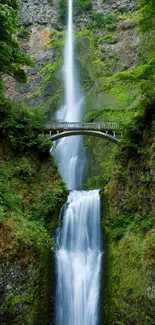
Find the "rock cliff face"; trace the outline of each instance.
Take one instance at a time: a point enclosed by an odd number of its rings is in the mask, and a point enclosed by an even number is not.
[[[52,89],[55,81],[52,77],[46,90],[41,88],[44,82],[44,78],[42,73],[42,69],[46,63],[54,63],[56,58],[54,51],[50,44],[52,38],[54,37],[51,33],[59,33],[59,31],[63,31],[65,27],[64,23],[60,20],[60,13],[58,1],[42,0],[18,0],[20,9],[19,15],[21,24],[18,34],[22,50],[29,53],[35,65],[33,68],[25,68],[28,76],[28,83],[25,85],[18,84],[11,78],[5,77],[6,93],[8,97],[17,102],[25,101],[30,107],[45,106],[45,111],[48,111],[50,104],[44,105],[52,93],[54,94]],[[82,13],[82,14],[74,19],[77,26],[77,30],[88,29],[88,30],[93,29],[93,19],[92,17],[94,13],[103,13],[104,16],[112,13],[132,11],[136,10],[137,6],[137,0],[130,1],[126,0],[122,1],[111,1],[95,0],[91,2],[93,5],[91,11]],[[117,30],[118,31],[115,39],[115,43],[106,45],[108,52],[117,54],[115,55],[122,55],[124,61],[129,66],[135,63],[135,48],[137,44],[137,39],[134,28],[130,25],[129,29],[124,27],[125,25],[119,24]],[[104,36],[104,30],[97,33]],[[55,106],[59,106],[59,99],[55,105]],[[96,32],[94,28],[94,34]]]
[[[139,41],[136,29],[136,22],[132,21],[126,21],[122,22],[119,22],[117,27],[116,34],[116,39],[117,41],[113,44],[107,44],[106,47],[109,52],[110,53],[114,53],[122,58],[122,62],[123,62],[126,68],[126,69],[132,66],[137,64],[137,46]]]
[[[23,101],[27,103],[32,107],[35,107],[41,105],[44,99],[37,96],[32,95],[33,92],[39,84],[41,79],[40,74],[41,69],[44,63],[52,60],[52,51],[48,47],[50,42],[50,38],[51,30],[57,26],[59,16],[58,9],[56,2],[53,2],[53,4],[46,0],[33,0],[35,1],[28,0],[22,1],[18,0],[20,10],[19,15],[21,25],[18,36],[21,44],[21,49],[29,54],[34,62],[34,68],[26,69],[28,77],[28,82],[25,86],[17,83],[11,78],[6,78],[5,82],[6,84],[6,93],[8,97],[17,102]],[[21,28],[21,34],[19,33]]]
[[[93,0],[93,9],[98,12],[103,12],[105,15],[110,13],[112,12],[123,11],[132,10],[136,10],[137,8],[138,0],[114,0],[116,1],[111,0],[107,1],[101,0]]]
[[[23,26],[28,26],[37,24],[40,25],[53,25],[57,23],[59,15],[58,12],[57,1],[39,0],[18,0],[17,3],[18,1],[20,7],[20,11],[19,16],[21,20]]]

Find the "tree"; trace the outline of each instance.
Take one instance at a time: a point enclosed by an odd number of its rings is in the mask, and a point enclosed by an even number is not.
[[[154,28],[155,28],[155,1],[153,0],[140,0],[140,12],[141,18],[139,22],[140,31],[145,32]]]
[[[5,74],[7,74],[22,82],[26,82],[27,78],[23,68],[21,68],[25,65],[32,65],[32,62],[29,57],[26,53],[21,52],[19,45],[14,35],[15,35],[17,28],[18,17],[17,15],[18,11],[18,7],[16,1],[17,0],[1,0],[0,7],[0,77]]]

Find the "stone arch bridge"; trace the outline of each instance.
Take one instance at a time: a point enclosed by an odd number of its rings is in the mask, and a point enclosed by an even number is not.
[[[45,133],[48,133],[52,141],[55,141],[64,137],[79,135],[89,135],[99,137],[105,139],[106,139],[115,143],[120,143],[120,139],[119,139],[122,135],[120,131],[119,132],[119,127],[117,123],[107,122],[91,122],[87,123],[79,122],[47,122],[45,128]],[[118,134],[119,138],[117,138]]]

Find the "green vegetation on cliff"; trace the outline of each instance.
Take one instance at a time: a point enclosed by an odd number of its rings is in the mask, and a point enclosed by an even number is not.
[[[0,78],[3,74],[7,74],[13,77],[14,77],[20,81],[26,81],[26,75],[23,68],[22,69],[23,65],[28,65],[32,64],[32,63],[28,55],[20,51],[19,45],[15,37],[14,36],[17,30],[17,8],[18,10],[17,4],[15,0],[1,0],[0,7],[0,23],[1,27],[0,34]]]
[[[22,105],[17,105],[5,98],[1,89],[0,98],[0,187],[0,230],[1,234],[0,259],[0,266],[5,288],[1,288],[5,293],[2,298],[1,312],[3,324],[23,324],[35,324],[38,318],[37,324],[45,324],[48,306],[47,302],[48,296],[47,290],[48,286],[48,255],[53,248],[53,242],[47,229],[48,224],[50,229],[55,228],[58,223],[58,218],[59,212],[66,198],[66,191],[65,186],[60,177],[56,166],[50,154],[51,142],[48,138],[41,133],[44,129],[45,117],[38,109],[31,111],[26,107]],[[12,268],[15,273],[13,280],[11,273]],[[10,288],[6,293],[6,285]],[[41,300],[43,300],[42,307],[40,307]],[[16,276],[20,278],[16,282]],[[21,280],[24,275],[25,281]],[[7,279],[4,278],[7,273]]]
[[[45,324],[48,306],[47,302],[48,296],[47,290],[48,286],[48,255],[53,248],[53,242],[47,229],[47,225],[50,224],[50,229],[55,228],[58,222],[58,214],[66,198],[66,193],[65,186],[60,177],[52,157],[50,155],[51,142],[47,137],[42,135],[42,131],[44,128],[45,117],[37,110],[31,111],[26,107],[13,104],[10,100],[6,99],[1,92],[0,113],[1,120],[0,127],[0,193],[0,230],[1,234],[0,259],[0,267],[5,286],[0,289],[7,293],[3,296],[1,310],[3,324],[23,324],[35,324],[38,318],[38,324]],[[12,268],[15,273],[13,280],[11,273]],[[42,307],[39,307],[43,299]],[[16,281],[16,276],[20,278]],[[21,277],[25,277],[24,282]],[[6,291],[6,286],[10,288]],[[4,278],[7,273],[7,279]]]
[[[155,166],[154,162],[155,152],[155,139],[154,135],[155,115],[154,107],[155,103],[154,86],[155,71],[154,58],[155,35],[154,34],[154,21],[155,7],[153,1],[140,1],[139,19],[139,30],[140,42],[138,48],[139,58],[137,67],[132,68],[128,71],[116,73],[112,82],[134,83],[136,88],[139,88],[139,93],[137,98],[133,104],[128,110],[127,116],[121,124],[124,136],[122,144],[115,157],[109,183],[105,189],[104,198],[105,203],[104,207],[105,215],[102,222],[107,240],[107,252],[105,258],[107,268],[104,275],[107,279],[105,286],[104,307],[104,324],[133,324],[137,325],[148,324],[154,324],[155,302],[154,282],[155,270],[155,187],[154,179],[155,175]]]
[[[66,189],[53,159],[50,154],[51,142],[47,136],[43,134],[45,120],[45,116],[40,111],[40,109],[31,110],[23,104],[18,105],[6,98],[4,94],[2,78],[4,74],[10,75],[19,81],[26,81],[26,76],[23,67],[21,66],[31,64],[31,61],[27,55],[20,52],[19,46],[14,36],[16,31],[17,15],[17,8],[16,1],[1,1],[0,8],[0,19],[2,28],[0,34],[0,145],[0,258],[0,272],[2,281],[0,283],[0,322],[3,324],[21,325],[44,324],[48,323],[50,286],[49,283],[49,256],[53,248],[54,243],[50,235],[51,230],[57,226],[59,212],[66,198]]]

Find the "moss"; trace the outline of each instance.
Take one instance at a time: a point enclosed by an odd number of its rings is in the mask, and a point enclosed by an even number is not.
[[[30,237],[28,232],[29,239],[27,243],[19,233],[17,221],[12,219],[7,219],[1,224],[0,229],[1,238],[0,255],[1,275],[3,279],[4,290],[2,296],[3,302],[1,312],[2,321],[13,325],[18,324],[22,325],[29,324],[44,324],[47,317],[48,309],[48,302],[47,304],[48,297],[47,293],[48,283],[48,254],[49,248],[47,244],[46,237],[42,233],[42,238],[37,238],[40,242],[42,246],[41,249],[35,243],[35,241],[30,241]],[[22,235],[26,235],[26,229],[21,222],[20,225],[20,231],[24,231]],[[44,233],[44,229],[40,227],[40,232]],[[29,230],[30,225],[30,221],[27,225]],[[35,234],[35,230],[33,230],[33,237]],[[36,233],[37,231],[37,224],[36,226]]]
[[[105,247],[104,266],[103,287],[103,291],[101,307],[102,315],[102,323],[110,325],[115,324],[153,324],[154,302],[154,296],[149,297],[147,293],[150,284],[150,280],[146,266],[146,262],[144,256],[145,239],[140,232],[129,231],[119,240],[113,239],[113,233],[114,229],[111,230],[111,225],[105,227],[105,219],[108,218],[108,209],[107,212],[107,216],[104,212],[103,223],[106,244]],[[145,236],[149,238],[149,231]],[[150,261],[151,263],[152,253],[151,255]]]
[[[54,246],[53,240],[48,232],[56,228],[59,218],[58,219],[59,212],[66,197],[65,187],[61,180],[54,164],[52,158],[41,162],[31,154],[31,157],[24,157],[28,163],[29,168],[24,169],[24,173],[17,173],[17,166],[20,165],[20,157],[8,160],[7,163],[3,163],[2,169],[9,178],[5,178],[5,188],[3,192],[3,202],[1,211],[0,234],[1,238],[0,249],[0,266],[5,265],[5,273],[12,287],[3,299],[3,308],[2,317],[5,325],[5,319],[7,320],[6,324],[18,325],[40,324],[44,324],[48,323],[49,307],[49,295],[54,294],[48,291],[50,287],[48,266],[51,258],[51,251]],[[20,269],[20,273],[17,285],[16,278],[11,279],[11,272],[18,273]],[[52,225],[46,231],[45,227],[50,221]],[[5,291],[8,283],[4,281]],[[4,274],[0,274],[5,278]]]
[[[119,104],[128,106],[130,110],[127,111],[125,116],[122,109],[123,119],[126,119],[126,126],[127,134],[121,148],[116,153],[114,164],[106,192],[109,206],[104,217],[102,222],[104,228],[108,234],[107,239],[108,246],[106,258],[106,268],[108,276],[105,286],[105,290],[106,294],[103,298],[103,313],[105,316],[105,324],[153,324],[154,320],[154,301],[155,297],[154,292],[154,262],[155,258],[154,251],[154,167],[154,137],[154,98],[149,87],[146,86],[143,99],[136,103],[135,107],[130,104],[134,101],[134,90],[133,93],[133,98],[120,93]],[[140,64],[139,68],[130,72],[119,73],[123,78],[117,79],[118,85],[115,93],[115,84],[111,79],[110,84],[106,89],[110,90],[111,94],[119,97],[119,86],[123,88],[123,84],[119,84],[120,79],[128,82],[132,79],[137,89],[137,94],[142,91],[140,82],[149,67]],[[154,70],[151,70],[151,81],[154,77]],[[111,110],[109,110],[109,116],[111,116]],[[135,94],[135,100],[137,95]]]
[[[49,309],[49,268],[49,257],[54,246],[54,242],[50,234],[51,229],[47,229],[47,224],[52,220],[54,228],[58,219],[59,213],[67,194],[66,187],[60,176],[54,161],[50,154],[49,149],[52,144],[47,138],[39,134],[44,128],[44,118],[39,112],[35,113],[21,107],[14,107],[14,104],[3,98],[4,102],[1,103],[0,112],[2,119],[0,127],[1,138],[0,145],[0,158],[1,162],[0,171],[0,235],[1,239],[0,246],[0,271],[3,281],[1,282],[2,302],[0,309],[1,319],[3,324],[22,325],[36,324],[40,325],[49,323],[48,319]]]
[[[3,320],[4,324],[21,325],[44,324],[48,323],[49,308],[49,295],[53,294],[48,289],[51,285],[49,282],[49,271],[48,267],[54,245],[53,239],[51,237],[49,231],[51,232],[57,226],[59,213],[67,194],[63,183],[59,175],[53,160],[50,156],[44,160],[41,159],[34,153],[16,156],[5,147],[4,151],[1,147],[1,181],[0,185],[1,189],[0,230],[1,243],[0,244],[0,266],[2,269],[1,275],[4,281],[4,291],[6,295],[2,297],[3,301],[1,316]],[[53,225],[48,228],[48,232],[46,227],[49,222]],[[5,289],[9,284],[10,290]],[[7,154],[7,162],[5,159]]]
[[[143,132],[143,139],[141,143],[141,150],[135,153],[124,150],[117,154],[113,170],[110,181],[105,191],[104,201],[107,204],[103,206],[105,213],[101,223],[108,234],[106,238],[108,247],[107,251],[105,268],[108,275],[105,287],[106,294],[103,298],[103,313],[105,316],[105,324],[154,324],[154,303],[155,299],[154,290],[154,263],[155,259],[154,248],[154,183],[152,180],[154,173],[154,163],[152,166],[152,160],[154,156],[154,131],[147,126]]]

